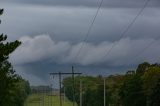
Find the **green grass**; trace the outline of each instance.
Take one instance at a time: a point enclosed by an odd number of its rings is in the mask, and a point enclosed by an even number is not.
[[[26,101],[24,106],[60,106],[59,103],[59,96],[55,96],[44,94],[33,94],[31,95],[30,95]],[[63,96],[62,99],[63,97],[62,106],[72,106],[73,103],[71,102],[66,98],[65,97],[65,102]]]

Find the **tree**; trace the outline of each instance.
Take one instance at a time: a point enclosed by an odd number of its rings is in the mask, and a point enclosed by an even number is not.
[[[145,62],[143,63],[138,65],[138,67],[136,71],[137,74],[143,75],[147,70],[150,66],[151,65],[147,62]]]
[[[6,44],[7,36],[8,35],[1,34],[0,37],[0,106],[13,106],[14,100],[14,93],[15,89],[13,88],[17,88],[14,86],[16,86],[16,82],[18,82],[18,78],[10,62],[8,61],[9,55],[10,54],[22,43],[18,41],[17,40],[13,42],[7,42]],[[0,9],[0,15],[2,15],[4,10],[2,9]]]
[[[134,72],[136,71],[129,71],[124,75],[111,75],[107,77],[106,78],[106,106],[156,106],[160,106],[160,64],[155,64],[143,63],[139,65],[137,69],[137,73]],[[83,97],[82,101],[83,106],[103,106],[103,78],[100,76],[96,77],[86,76],[81,76],[79,77],[75,77],[75,91],[76,101],[79,106],[79,96],[80,92],[79,87],[79,83],[80,79],[83,83],[83,86],[82,91]],[[71,101],[73,96],[72,89],[72,78],[70,77],[71,78],[66,78],[63,80],[63,84],[66,89],[67,93],[66,95]]]
[[[138,75],[130,75],[124,82],[124,83],[121,88],[120,90],[120,94],[123,105],[124,106],[146,106],[146,100],[143,90],[142,84],[143,84],[140,76]]]
[[[16,85],[14,89],[13,96],[14,94],[14,104],[16,104],[16,106],[23,106],[24,103],[27,97],[30,93],[30,89],[28,81],[26,81],[19,76],[18,79],[18,80],[15,85]]]
[[[76,78],[75,76],[75,101],[79,106],[80,100],[80,87],[79,89],[80,79],[83,83],[82,92],[83,97],[82,102],[83,106],[102,106],[104,102],[104,96],[103,98],[104,92],[103,78],[98,76],[99,77],[84,76],[86,77],[81,76],[77,76]],[[63,84],[66,90],[66,96],[67,96],[69,100],[73,101],[73,93],[72,78],[70,77],[63,79]],[[108,106],[109,102],[109,96],[108,87],[106,84],[106,106]]]
[[[109,95],[106,96],[109,96],[109,102],[110,106],[120,106],[122,104],[120,98],[119,91],[121,87],[121,86],[123,83],[125,79],[124,75],[111,75],[105,79],[107,80],[106,83],[108,87],[108,91]]]
[[[148,105],[151,104],[153,98],[152,94],[153,95],[155,94],[152,92],[156,92],[154,90],[156,89],[153,89],[157,87],[155,86],[159,86],[157,84],[160,78],[160,67],[156,66],[152,66],[154,67],[150,67],[146,73],[142,76],[143,81],[144,85],[143,83],[143,88],[145,92],[147,99],[147,103]]]
[[[152,94],[151,95],[151,99],[150,97],[151,101],[150,106],[160,106],[160,77],[156,85],[153,90]]]

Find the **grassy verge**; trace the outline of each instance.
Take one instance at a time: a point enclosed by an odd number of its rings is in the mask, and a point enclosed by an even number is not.
[[[59,106],[59,96],[56,96],[44,94],[34,94],[30,95],[26,101],[24,106]],[[66,97],[65,100],[63,96],[63,102],[62,100],[63,104],[62,106],[72,106],[72,104],[74,103],[70,102]]]

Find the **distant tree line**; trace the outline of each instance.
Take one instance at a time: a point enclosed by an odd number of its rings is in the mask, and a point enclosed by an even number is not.
[[[22,43],[18,41],[17,40],[13,42],[7,42],[7,35],[1,34],[0,37],[0,106],[23,106],[24,104],[25,99],[26,99],[30,92],[30,87],[29,82],[25,80],[21,77],[19,75],[15,74],[15,70],[13,68],[11,64],[8,60],[9,59],[9,55]],[[2,9],[0,9],[0,15],[2,15],[4,10]],[[1,20],[0,22],[1,24]]]
[[[54,90],[56,89],[52,89],[50,86],[46,86],[40,85],[42,86],[31,86],[31,93],[35,94],[38,93],[48,93],[52,91],[53,90]]]
[[[106,83],[106,106],[160,106],[160,65],[158,64],[150,64],[146,62],[140,64],[137,69],[132,71],[128,71],[125,75],[111,75],[107,77],[105,77]],[[79,85],[80,79],[83,83],[82,95],[83,99],[83,106],[103,106],[103,102],[104,100],[103,96],[104,90],[104,83],[103,85],[104,78],[101,76],[96,77],[88,76],[78,76],[76,77],[75,78],[75,103],[76,101],[79,106],[80,100],[79,102],[80,94],[80,83]],[[73,92],[72,79],[73,78],[69,77],[63,80],[63,84],[65,88],[66,92],[66,96],[67,96],[69,100],[73,101]]]

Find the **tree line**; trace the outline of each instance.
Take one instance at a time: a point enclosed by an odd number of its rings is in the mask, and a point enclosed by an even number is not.
[[[21,45],[21,42],[17,41],[17,40],[13,42],[7,42],[7,35],[1,34],[0,37],[0,106],[23,106],[24,104],[25,99],[26,99],[30,92],[30,87],[29,82],[25,80],[20,76],[15,73],[15,69],[14,71],[12,64],[9,61],[9,56],[17,47]],[[2,15],[4,10],[2,9],[0,9],[0,15]],[[1,19],[0,22],[1,24]]]
[[[160,64],[150,64],[146,62],[143,63],[138,65],[138,69],[129,71],[126,74],[122,75],[111,75],[107,77],[97,76],[98,77],[88,76],[79,76],[75,77],[75,103],[76,101],[79,106],[80,102],[80,81],[82,81],[82,102],[83,106],[103,106],[104,96],[103,98],[104,92],[104,80],[105,78],[106,86],[105,84],[106,92],[106,106],[160,106]],[[66,92],[65,93],[69,100],[73,101],[73,82],[71,77],[70,77],[63,79],[63,84],[65,88]]]

